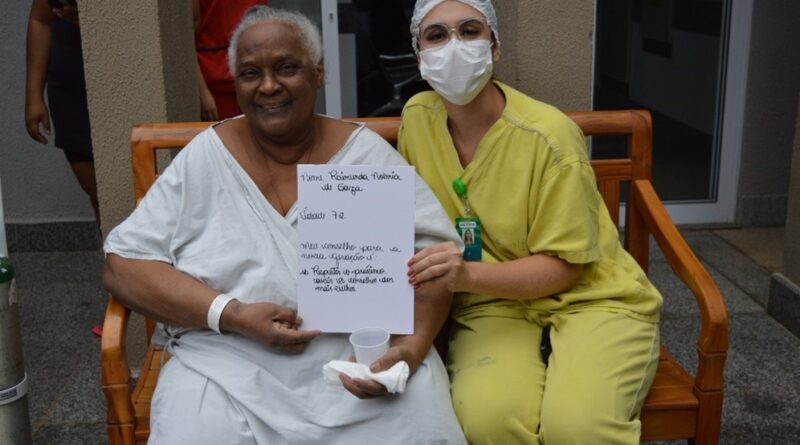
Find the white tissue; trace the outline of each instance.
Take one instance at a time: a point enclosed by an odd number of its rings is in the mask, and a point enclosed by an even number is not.
[[[339,374],[343,373],[353,378],[366,379],[376,381],[384,385],[390,393],[396,393],[401,394],[405,391],[407,380],[409,376],[409,365],[404,361],[400,361],[387,370],[376,373],[371,372],[367,365],[347,361],[333,360],[324,365],[322,370],[324,379],[331,385],[342,385]]]

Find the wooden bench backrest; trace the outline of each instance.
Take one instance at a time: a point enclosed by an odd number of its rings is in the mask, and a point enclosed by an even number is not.
[[[627,136],[627,157],[613,159],[593,160],[592,165],[596,174],[599,189],[614,222],[619,226],[621,183],[634,180],[651,178],[652,131],[650,113],[643,110],[622,110],[618,111],[595,111],[567,113],[579,126],[586,136]],[[139,202],[158,175],[158,151],[182,148],[196,135],[210,125],[206,122],[190,122],[188,123],[144,124],[134,127],[132,134],[132,156],[135,202]],[[629,219],[626,223],[625,246],[643,268],[647,271],[648,247],[647,233]],[[400,117],[385,117],[381,118],[360,118],[346,120],[362,122],[391,143],[396,142],[400,124]],[[627,199],[629,211],[635,200]]]
[[[136,203],[142,199],[157,177],[159,171],[158,152],[183,148],[196,135],[209,127],[211,123],[207,122],[181,122],[179,123],[163,123],[141,124],[134,126],[131,137],[134,198]],[[390,142],[396,142],[400,123],[399,118],[390,117],[386,118],[376,118],[349,119],[353,121],[365,122],[368,127]]]

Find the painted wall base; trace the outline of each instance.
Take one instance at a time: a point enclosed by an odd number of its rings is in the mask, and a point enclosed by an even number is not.
[[[765,227],[782,226],[786,224],[788,197],[787,193],[778,195],[746,196],[740,196],[737,208],[737,224],[743,227]]]
[[[5,225],[9,252],[32,252],[98,250],[102,244],[100,234],[94,222],[54,222],[56,223],[9,224]]]

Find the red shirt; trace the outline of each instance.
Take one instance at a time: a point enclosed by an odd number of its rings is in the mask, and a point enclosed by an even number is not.
[[[233,80],[228,70],[227,53],[231,35],[238,24],[244,12],[250,7],[257,4],[267,5],[267,0],[200,0],[200,20],[195,33],[195,43],[199,65],[204,78],[209,89],[212,93],[234,92]]]

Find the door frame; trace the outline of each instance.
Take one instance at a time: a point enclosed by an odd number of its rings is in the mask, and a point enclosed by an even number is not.
[[[332,117],[338,118],[342,118],[341,73],[339,42],[338,15],[337,0],[319,0],[321,15],[321,30],[322,34],[325,71],[325,86],[324,90],[325,108],[325,114]]]
[[[711,200],[685,201],[667,201],[665,205],[672,219],[678,224],[686,225],[731,224],[735,222],[744,117],[750,46],[752,16],[754,0],[725,0],[723,23],[724,31],[721,37],[721,55],[725,69],[718,72],[720,88],[723,92],[718,100],[719,109],[715,131],[720,137],[714,139],[719,152],[715,156],[716,198]],[[339,55],[339,46],[337,0],[319,0],[320,4],[326,76],[325,94],[325,113],[333,117],[342,117],[341,69]]]
[[[709,224],[731,224],[735,223],[742,142],[742,135],[744,124],[746,91],[749,61],[753,0],[726,0],[729,17],[723,17],[723,22],[727,29],[720,38],[728,40],[721,42],[721,54],[724,59],[725,71],[718,74],[724,92],[718,102],[718,107],[722,109],[722,114],[717,117],[716,133],[722,136],[715,142],[719,150],[716,158],[716,199],[707,201],[697,201],[665,202],[666,207],[676,224],[692,225]]]

